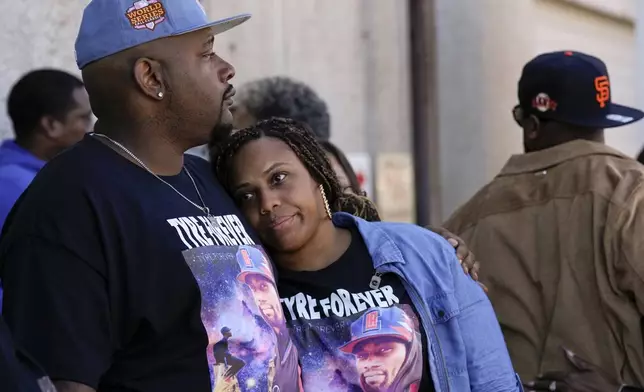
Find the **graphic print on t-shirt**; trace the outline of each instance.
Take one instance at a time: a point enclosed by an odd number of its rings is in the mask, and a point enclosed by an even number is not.
[[[341,289],[336,290],[327,297],[319,299],[300,293],[290,297],[281,299],[294,340],[300,354],[304,384],[307,390],[335,392],[359,391],[372,392],[418,392],[423,370],[423,351],[418,319],[410,305],[402,304],[390,284],[377,289],[354,293]]]
[[[297,352],[289,336],[270,263],[260,247],[252,245],[233,246],[205,246],[184,251],[184,256],[200,288],[202,296],[201,316],[208,335],[208,356],[213,392],[232,392],[261,391],[280,392],[300,390]]]

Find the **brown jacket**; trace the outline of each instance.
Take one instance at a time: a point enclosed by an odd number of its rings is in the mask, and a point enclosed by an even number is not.
[[[531,380],[539,373],[554,370],[568,370],[569,366],[559,347],[563,345],[593,362],[625,382],[644,385],[644,228],[644,165],[602,144],[585,141],[575,141],[537,152],[513,156],[495,179],[483,188],[448,220],[445,227],[463,238],[481,263],[481,281],[489,287],[489,295],[499,319],[514,366],[523,380]]]

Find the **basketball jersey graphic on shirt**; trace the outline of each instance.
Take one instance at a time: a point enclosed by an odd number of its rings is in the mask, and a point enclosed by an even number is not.
[[[185,250],[183,254],[200,288],[202,300],[201,317],[208,336],[207,354],[213,392],[240,392],[261,391],[280,392],[301,391],[297,351],[290,338],[278,294],[270,262],[260,246],[239,243],[235,246],[203,246]],[[198,233],[201,238],[207,238],[203,233]]]
[[[301,293],[281,300],[293,340],[300,354],[305,390],[336,392],[360,391],[371,392],[417,392],[423,373],[423,351],[418,319],[410,305],[402,303],[391,286],[387,285],[377,289],[352,293],[343,289],[334,290],[327,298],[317,298]]]

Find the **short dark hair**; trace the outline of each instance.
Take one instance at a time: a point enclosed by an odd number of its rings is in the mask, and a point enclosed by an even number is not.
[[[243,146],[252,141],[266,137],[271,137],[279,139],[288,145],[301,161],[315,181],[322,185],[328,200],[332,212],[344,211],[369,221],[379,221],[380,217],[374,204],[366,197],[344,192],[322,146],[317,140],[307,124],[290,119],[274,118],[269,120],[260,121],[255,125],[241,130],[233,134],[218,148],[213,150],[211,157],[211,163],[215,174],[226,191],[231,193],[231,181],[232,165],[236,154]]]
[[[330,136],[330,115],[326,104],[310,86],[287,77],[277,76],[255,80],[242,85],[236,98],[237,102],[246,107],[251,115],[258,121],[266,120],[274,117],[289,118],[305,123],[309,126],[317,138],[321,140],[328,140]]]
[[[73,97],[74,90],[84,87],[83,82],[78,78],[66,72],[53,69],[38,69],[30,72],[22,76],[11,89],[7,101],[7,108],[8,114],[13,124],[16,139],[21,140],[29,139],[43,116],[51,116],[62,121],[70,110],[74,108],[76,103]]]

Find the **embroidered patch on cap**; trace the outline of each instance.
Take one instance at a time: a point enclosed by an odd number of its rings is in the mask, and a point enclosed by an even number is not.
[[[545,112],[550,110],[555,111],[557,107],[557,102],[551,99],[548,95],[544,93],[540,93],[534,98],[532,102],[532,106],[541,112]]]
[[[141,0],[133,3],[133,6],[127,10],[125,14],[133,28],[138,30],[145,29],[154,30],[155,27],[166,19],[166,11],[162,4],[159,0]]]
[[[363,332],[365,333],[370,331],[379,330],[381,329],[380,315],[380,311],[377,309],[371,311],[365,315],[364,322]]]

